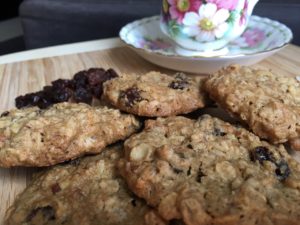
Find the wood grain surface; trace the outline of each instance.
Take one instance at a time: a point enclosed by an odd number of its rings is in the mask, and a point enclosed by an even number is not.
[[[44,85],[48,84],[53,80],[60,78],[70,78],[77,72],[92,67],[114,68],[119,73],[129,73],[134,72],[140,74],[153,70],[158,70],[172,75],[173,71],[167,70],[151,64],[142,59],[131,50],[124,47],[117,48],[100,51],[62,56],[41,59],[0,65],[0,113],[5,110],[10,109],[14,107],[14,100],[16,96],[27,93],[40,90]],[[6,209],[12,204],[17,194],[22,191],[30,180],[32,173],[37,169],[23,168],[6,169],[0,168],[0,225],[4,225],[3,221]],[[254,66],[269,69],[274,72],[289,76],[300,75],[300,47],[290,45],[274,56]]]

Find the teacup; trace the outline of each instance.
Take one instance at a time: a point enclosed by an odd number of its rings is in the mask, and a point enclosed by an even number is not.
[[[162,8],[160,26],[163,32],[177,43],[178,45],[187,50],[202,52],[218,50],[226,46],[226,44],[240,36],[246,28],[254,7],[259,0],[162,0]]]

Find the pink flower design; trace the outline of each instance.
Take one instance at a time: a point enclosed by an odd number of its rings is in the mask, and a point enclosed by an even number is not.
[[[241,26],[245,24],[246,22],[247,17],[248,5],[248,0],[246,0],[244,4],[244,7],[241,14],[240,20],[240,24]]]
[[[264,31],[257,28],[252,28],[254,29],[250,29],[246,30],[242,36],[243,37],[245,42],[248,46],[249,47],[254,47],[258,45],[266,38],[265,33]]]
[[[221,8],[229,10],[234,10],[236,7],[239,1],[240,0],[207,0],[207,3],[213,3],[217,5],[219,10],[220,8],[221,10]]]
[[[171,46],[172,45],[159,38],[155,39],[152,40],[152,39],[145,37],[140,40],[139,39],[138,46],[141,48],[152,50],[168,50]]]
[[[266,35],[264,31],[260,29],[256,28],[252,28],[254,29],[247,29],[240,38],[237,39],[232,42],[242,48],[252,48],[256,47],[261,44],[266,37]]]
[[[177,22],[181,24],[184,16],[186,12],[197,12],[199,8],[201,5],[201,1],[199,0],[168,0],[168,2],[170,5],[169,11],[170,13],[171,18],[177,20]]]

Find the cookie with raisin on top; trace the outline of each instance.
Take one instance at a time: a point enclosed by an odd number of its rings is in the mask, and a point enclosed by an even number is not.
[[[85,225],[166,225],[165,221],[160,218],[155,211],[146,205],[145,202],[135,196],[127,187],[125,182],[120,176],[116,167],[117,161],[121,158],[123,153],[121,144],[106,147],[101,154],[94,156],[90,156],[74,160],[70,162],[55,166],[48,170],[37,175],[24,191],[18,196],[16,200],[6,213],[6,225]]]
[[[104,99],[108,102],[121,110],[140,116],[153,117],[166,116],[182,114],[186,114],[204,106],[204,96],[201,91],[201,80],[196,81],[182,73],[178,73],[173,76],[169,76],[158,72],[150,72],[143,75],[125,74],[112,80],[110,80],[104,83],[103,94]]]
[[[196,120],[192,120],[181,116],[147,120],[143,131],[130,137],[124,142],[125,157],[121,159],[118,166],[130,189],[138,196],[145,199],[148,204],[157,209],[160,216],[169,221],[176,219],[182,220],[187,225],[298,225],[300,220],[300,164],[292,158],[282,146],[276,146],[263,141],[257,136],[243,128],[235,126],[208,115],[204,115]]]
[[[140,129],[141,123],[132,115],[122,113],[118,110],[100,106],[95,107],[82,103],[72,103],[64,102],[53,105],[46,109],[42,110],[37,107],[30,107],[22,109],[14,109],[8,112],[4,112],[0,118],[0,167],[29,166],[27,167],[36,166],[40,167],[53,165],[88,154],[97,154],[108,145],[124,139],[136,132]]]
[[[224,109],[229,112],[231,116],[239,119],[249,126],[252,131],[261,138],[276,144],[290,142],[292,149],[300,151],[300,81],[295,77],[272,73],[271,71],[236,65],[232,65],[217,72],[208,78],[203,86],[209,97]]]

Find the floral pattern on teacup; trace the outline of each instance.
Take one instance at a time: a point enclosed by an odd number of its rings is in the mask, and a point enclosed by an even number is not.
[[[241,26],[243,26],[246,22],[247,17],[248,5],[248,1],[245,1],[243,9],[241,12],[240,22],[239,20],[240,27]]]
[[[226,46],[229,50],[225,57],[239,57],[243,55],[255,55],[259,53],[263,53],[276,50],[281,48],[291,41],[293,35],[290,29],[283,24],[269,19],[256,16],[251,16],[245,32],[241,36],[230,42]],[[180,56],[176,51],[176,45],[173,40],[164,34],[160,28],[161,17],[155,16],[156,17],[146,18],[132,23],[123,28],[120,34],[121,38],[127,43],[137,49],[142,49],[151,54],[156,53],[167,56]]]
[[[137,43],[135,44],[140,48],[141,48],[153,51],[159,50],[163,50],[166,51],[166,52],[171,50],[172,44],[169,43],[163,39],[159,38],[156,38],[154,39],[150,37],[141,37]]]
[[[171,37],[176,37],[191,38],[199,42],[205,42],[216,41],[232,35],[239,35],[248,21],[250,14],[248,11],[249,7],[249,0],[240,1],[242,0],[163,0],[162,9],[162,21],[167,28],[168,32]],[[232,32],[236,29],[236,33]]]
[[[229,27],[227,22],[226,22],[230,15],[228,10],[223,8],[218,9],[217,5],[212,3],[204,4],[199,8],[199,13],[192,12],[186,13],[183,19],[183,23],[185,26],[182,31],[182,32],[190,37],[195,37],[196,40],[201,42],[202,41],[206,42],[213,41],[217,38],[222,38],[227,31]]]
[[[232,42],[242,48],[256,48],[266,39],[266,35],[265,31],[258,28],[254,28],[250,29],[249,28],[242,34],[243,35]]]
[[[269,22],[268,19],[261,19],[255,16],[250,21],[245,32],[241,36],[234,40],[230,42],[227,46],[230,52],[229,54],[231,55],[255,53],[261,51],[266,51],[280,46],[284,43],[284,39],[288,39],[288,34],[282,31],[283,28],[279,28],[278,24]],[[162,34],[161,36],[156,34],[155,37],[147,35],[148,36],[140,36],[134,44],[136,47],[155,52],[159,52],[163,54],[174,54],[174,43],[169,39]]]
[[[208,0],[205,2],[209,3],[213,3],[217,5],[218,7],[218,9],[222,9],[233,10],[235,9],[239,1],[240,0]]]
[[[190,12],[196,12],[200,6],[201,5],[201,1],[199,0],[167,0],[167,1],[169,4],[169,13],[171,17],[171,19],[173,19],[177,21],[177,23],[181,24],[184,17],[185,13]],[[163,2],[164,8],[168,7],[165,4],[165,2]]]

